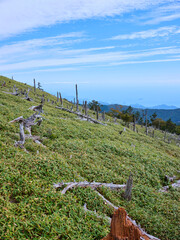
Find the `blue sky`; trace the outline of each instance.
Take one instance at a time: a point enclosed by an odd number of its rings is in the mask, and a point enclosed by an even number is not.
[[[180,1],[166,0],[63,0],[0,0],[0,74],[9,77],[13,76],[15,80],[32,84],[34,78],[39,82],[45,90],[55,94],[58,89],[64,97],[71,97],[75,95],[75,84],[78,84],[80,98],[90,100],[94,99],[108,103],[131,104],[137,103],[147,106],[163,104],[180,106]]]

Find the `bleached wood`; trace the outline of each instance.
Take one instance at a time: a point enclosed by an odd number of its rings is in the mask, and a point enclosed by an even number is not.
[[[63,107],[60,107],[56,106],[57,109],[60,109],[68,112],[71,113],[78,115],[78,116],[86,119],[93,122],[93,123],[100,124],[105,126],[107,125],[103,123],[94,119],[89,116],[87,116],[79,112],[76,112]]]
[[[99,215],[98,215],[96,211],[92,211],[88,209],[87,210],[86,202],[83,207],[83,208],[85,212],[89,212],[90,214],[94,215],[98,218],[102,218],[107,220],[109,223],[110,225],[111,221],[111,218],[107,216]]]
[[[54,184],[54,187],[57,188],[61,188],[62,186],[67,185],[67,187],[66,187],[62,190],[62,194],[65,194],[67,190],[71,189],[75,187],[91,187],[92,189],[96,189],[103,186],[106,187],[113,189],[111,190],[116,190],[121,188],[125,188],[126,185],[125,184],[119,185],[121,184],[106,183],[94,182],[90,182],[85,181],[81,182],[70,182],[66,183],[62,182],[57,184]]]

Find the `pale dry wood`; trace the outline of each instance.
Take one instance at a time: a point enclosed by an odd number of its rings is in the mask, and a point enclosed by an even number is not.
[[[111,218],[107,216],[99,215],[98,215],[96,211],[92,211],[88,209],[87,210],[86,202],[83,207],[83,208],[85,212],[89,212],[90,214],[94,215],[98,218],[102,218],[107,220],[109,223],[110,225],[111,221]]]
[[[121,188],[125,188],[126,185],[124,184],[122,185],[118,184],[108,183],[92,182],[83,181],[81,182],[71,182],[65,183],[63,182],[55,184],[54,185],[55,188],[60,188],[65,185],[68,185],[60,192],[63,194],[64,194],[68,191],[67,190],[71,189],[75,187],[89,187],[93,189],[96,189],[103,186],[106,187],[111,188],[109,189],[116,190]]]
[[[89,116],[87,116],[79,112],[72,111],[66,108],[62,107],[60,107],[56,106],[57,109],[62,109],[60,110],[66,111],[70,113],[72,113],[79,116],[79,117],[84,118],[94,123],[99,124],[106,126],[107,125],[103,123],[94,119]]]

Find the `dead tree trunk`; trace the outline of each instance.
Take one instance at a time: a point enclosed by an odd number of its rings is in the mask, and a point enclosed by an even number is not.
[[[132,197],[132,191],[133,181],[132,174],[130,174],[129,179],[127,181],[125,192],[123,195],[123,196],[126,200],[130,201]]]
[[[77,83],[76,86],[76,111],[79,112],[79,103],[78,96],[78,92]]]
[[[105,111],[103,111],[102,114],[102,120],[105,121]]]
[[[87,115],[87,101],[85,101],[85,106],[84,104],[85,112],[86,117]]]
[[[134,114],[133,116],[133,130],[135,133],[136,129],[136,119]]]
[[[97,120],[99,120],[99,111],[97,106],[96,113]]]
[[[59,95],[57,91],[57,102],[59,102]]]
[[[62,106],[62,99],[60,91],[59,94],[60,103]]]
[[[145,113],[146,119],[146,135],[148,135],[148,131],[147,122],[147,109],[146,111],[146,115]]]
[[[36,83],[34,78],[33,82],[34,80],[34,92],[36,92]]]

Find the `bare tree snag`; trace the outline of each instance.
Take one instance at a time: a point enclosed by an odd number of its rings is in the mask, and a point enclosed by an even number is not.
[[[59,95],[61,107],[63,104],[61,94],[59,91]]]
[[[147,109],[145,114],[146,120],[145,125],[146,123],[145,127],[146,125],[146,132],[145,130],[146,135],[148,135],[148,131],[147,122]]]
[[[103,111],[102,114],[102,120],[105,121],[105,111]]]
[[[107,125],[94,119],[87,115],[87,116],[79,112],[75,112],[66,108],[62,107],[60,107],[56,106],[57,109],[60,109],[68,112],[71,113],[78,115],[79,117],[87,119],[87,121],[90,121],[94,123],[99,124],[106,126]]]
[[[128,178],[126,186],[125,193],[123,193],[123,197],[127,200],[130,201],[132,197],[132,191],[133,181],[132,174],[130,174],[129,178]]]
[[[37,140],[37,136],[32,136],[31,131],[31,127],[34,125],[38,125],[36,124],[40,125],[42,121],[42,116],[35,114],[33,114],[33,115],[26,119],[23,118],[23,116],[21,116],[9,122],[10,123],[19,122],[20,126],[20,141],[16,142],[15,141],[15,146],[21,146],[19,147],[24,148],[25,139],[27,138],[31,138],[34,141],[39,144],[40,143],[38,139],[39,139],[39,136]],[[25,128],[29,133],[29,135],[28,136],[24,134],[24,126]],[[40,119],[39,121],[35,122],[36,119]]]
[[[34,83],[34,92],[36,92],[36,84],[35,79],[33,79]]]
[[[59,100],[59,93],[57,91],[57,103]]]
[[[87,101],[85,101],[84,107],[85,111],[85,115],[87,116]]]
[[[133,117],[133,131],[136,132],[136,119],[134,114]]]
[[[10,123],[19,122],[20,126],[20,141],[16,141],[15,144],[16,148],[18,146],[22,148],[23,148],[23,146],[25,142],[24,126],[24,120],[23,116],[21,116],[11,121],[10,122]]]
[[[114,213],[111,222],[111,230],[107,237],[105,237],[101,240],[161,240],[144,232],[141,228],[137,226],[136,222],[132,220],[128,217],[126,212],[125,209],[121,208],[118,208]]]
[[[99,119],[99,111],[97,106],[96,113],[96,117],[98,121]]]
[[[75,85],[76,87],[76,111],[79,112],[79,104],[78,95],[78,91],[77,84]]]

